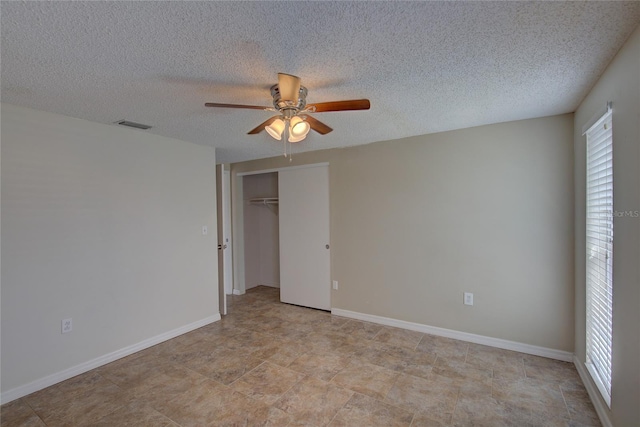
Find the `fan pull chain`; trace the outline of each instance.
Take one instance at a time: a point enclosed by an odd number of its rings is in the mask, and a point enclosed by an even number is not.
[[[292,162],[291,147],[291,143],[289,139],[290,134],[289,133],[290,119],[285,119],[285,126],[283,132],[284,153],[284,157],[289,158],[289,162]],[[289,146],[289,153],[287,157],[287,154],[287,142]]]
[[[286,140],[289,146],[289,162],[292,162],[291,147],[292,144],[291,143],[289,140],[290,134],[290,119],[287,119],[285,122],[285,127],[284,132],[286,136]]]
[[[288,130],[289,120],[285,119],[285,125],[282,136],[284,153],[284,157],[287,158],[287,147],[286,147],[288,140],[289,135],[288,134]]]

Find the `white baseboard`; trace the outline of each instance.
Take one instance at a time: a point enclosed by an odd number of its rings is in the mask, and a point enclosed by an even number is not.
[[[508,350],[570,362],[573,362],[573,353],[560,350],[543,347],[512,341],[468,333],[411,322],[373,315],[334,308],[330,312],[335,315],[369,322],[389,326],[411,330],[420,332],[474,343]]]
[[[278,283],[261,283],[256,286],[263,286],[275,288],[280,288],[280,284]]]
[[[241,295],[245,293],[243,292],[241,292],[241,291],[237,289],[233,289],[233,295]]]
[[[0,403],[4,404],[50,386],[73,377],[150,347],[222,319],[219,313],[217,314],[142,341],[138,343],[104,355],[56,373],[4,392],[0,396]]]
[[[604,427],[614,427],[609,417],[609,412],[606,405],[600,397],[600,393],[597,387],[590,378],[590,375],[585,365],[574,354],[573,362],[584,385],[593,404],[597,414],[603,426]]]

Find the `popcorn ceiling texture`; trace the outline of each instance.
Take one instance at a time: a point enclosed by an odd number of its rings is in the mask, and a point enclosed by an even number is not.
[[[506,121],[573,112],[640,20],[640,2],[296,2],[1,2],[1,101],[108,124],[123,119],[152,125],[150,132],[217,148],[218,162],[232,162],[279,155],[282,146],[264,133],[252,137],[245,133],[272,115],[267,111],[204,108],[205,101],[271,106],[269,87],[276,82],[278,71],[298,75],[309,90],[308,103],[368,97],[373,105],[371,111],[322,113],[314,116],[335,129],[326,137],[312,132],[306,140],[294,146],[294,152],[361,144]]]

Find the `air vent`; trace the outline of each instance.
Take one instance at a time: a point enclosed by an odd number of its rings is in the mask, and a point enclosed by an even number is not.
[[[125,120],[120,120],[122,121],[115,122],[119,125],[145,130],[150,129],[152,126],[147,125],[139,123],[129,121]]]

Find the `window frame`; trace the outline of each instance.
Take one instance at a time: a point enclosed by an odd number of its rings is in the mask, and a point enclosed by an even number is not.
[[[613,177],[613,135],[612,108],[609,102],[606,112],[584,132],[586,136],[585,213],[585,246],[586,326],[586,356],[585,365],[604,400],[610,408],[611,404],[613,293],[614,200]]]

